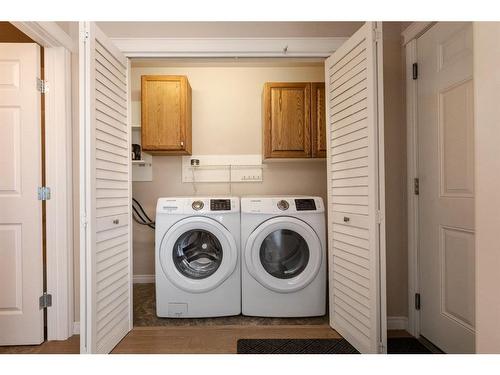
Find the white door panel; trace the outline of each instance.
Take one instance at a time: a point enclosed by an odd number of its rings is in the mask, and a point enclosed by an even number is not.
[[[325,72],[327,79],[327,119],[328,203],[328,230],[329,240],[328,253],[330,269],[329,281],[330,325],[362,353],[386,352],[385,268],[385,227],[383,222],[384,200],[383,108],[381,63],[382,59],[381,25],[368,22],[359,30],[326,61]]]
[[[472,49],[472,23],[438,23],[417,40],[419,75],[417,82],[418,100],[418,171],[420,182],[419,207],[419,237],[421,313],[421,334],[443,350],[450,353],[474,353],[474,306],[475,302],[474,285],[475,270],[474,253],[474,163]]]
[[[88,353],[109,353],[132,327],[131,260],[131,248],[130,203],[131,199],[130,180],[130,140],[127,103],[128,61],[113,45],[94,23],[80,23],[82,35],[86,35],[80,46],[82,94],[81,111],[84,115],[81,125],[81,137],[84,141],[81,156],[82,183],[81,200],[82,217],[86,225],[82,225],[82,271],[81,351]]]
[[[1,43],[0,48],[0,287],[0,345],[16,345],[39,344],[43,341],[43,311],[39,307],[39,299],[43,291],[42,244],[42,204],[37,198],[37,189],[41,184],[41,96],[36,87],[36,80],[40,75],[40,47],[35,44],[19,44]]]

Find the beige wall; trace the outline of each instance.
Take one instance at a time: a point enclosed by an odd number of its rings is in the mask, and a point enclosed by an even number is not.
[[[406,128],[404,104],[404,72],[400,34],[402,26],[398,22],[384,22],[383,27],[384,38],[383,42],[384,54],[384,102],[385,150],[386,226],[386,252],[387,274],[387,316],[408,316],[407,282],[408,278],[407,255],[407,218],[406,185]]]
[[[147,74],[180,74],[187,75],[192,87],[193,99],[193,154],[260,154],[262,150],[261,92],[265,81],[323,81],[324,69],[322,65],[308,66],[286,66],[274,63],[267,67],[259,63],[231,62],[213,63],[186,63],[181,67],[133,67],[132,72],[132,98],[134,102],[132,117],[134,123],[140,123],[140,76]],[[324,161],[293,161],[267,163],[264,169],[263,183],[245,183],[233,184],[231,193],[238,196],[252,194],[299,194],[318,195],[325,198],[326,192],[326,169]],[[153,156],[153,182],[133,182],[133,196],[142,203],[149,214],[154,215],[156,202],[159,197],[180,195],[184,196],[195,195],[192,184],[181,182],[181,157],[163,156]],[[154,231],[139,225],[134,224],[134,275],[154,275]],[[229,194],[229,185],[224,183],[210,184],[197,184],[198,195]]]
[[[476,247],[476,352],[481,353],[500,353],[500,294],[498,290],[500,283],[500,243],[498,235],[500,228],[500,125],[500,108],[499,103],[500,81],[500,50],[497,45],[500,38],[500,23],[475,22],[473,26],[474,42],[475,124],[475,179]]]

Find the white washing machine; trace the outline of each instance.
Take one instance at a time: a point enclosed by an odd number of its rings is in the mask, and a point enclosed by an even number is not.
[[[240,206],[239,198],[232,197],[206,198],[199,197],[191,198],[160,198],[157,203],[156,216],[156,249],[155,253],[156,277],[156,300],[157,316],[162,317],[187,318],[237,315],[241,313],[241,279],[239,254],[240,238]]]
[[[242,314],[251,316],[290,317],[323,316],[326,312],[326,245],[325,212],[322,199],[318,197],[247,197],[241,199],[242,275]]]

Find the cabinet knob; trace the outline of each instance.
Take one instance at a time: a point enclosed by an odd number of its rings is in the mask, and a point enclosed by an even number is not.
[[[117,223],[118,225],[120,221],[119,220],[119,219],[114,219],[113,222],[113,224],[117,225]]]
[[[184,147],[184,143],[182,140],[180,143],[181,148],[182,147]]]
[[[344,216],[343,221],[347,223],[350,221],[350,218],[346,216]]]

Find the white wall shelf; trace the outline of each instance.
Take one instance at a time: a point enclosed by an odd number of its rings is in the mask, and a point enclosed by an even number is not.
[[[132,160],[132,179],[135,183],[135,181],[144,181],[142,182],[152,181],[153,177],[152,172],[152,162],[153,160],[152,155],[141,151],[141,160]],[[141,145],[141,124],[131,124],[132,134],[132,144],[137,144]]]
[[[150,166],[153,164],[149,161],[143,160],[132,160],[132,164],[135,165],[146,165]]]
[[[188,156],[182,158],[182,179],[183,183],[194,183],[223,182],[227,183],[258,182],[263,182],[263,167],[261,155],[194,155]],[[194,159],[199,160],[199,165],[192,165],[190,161]]]

